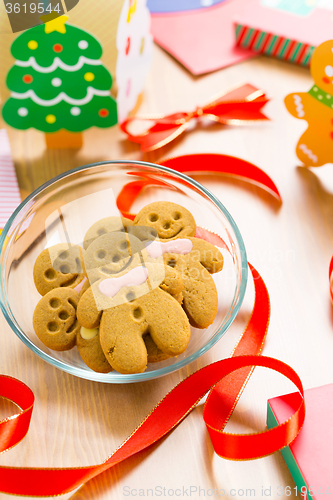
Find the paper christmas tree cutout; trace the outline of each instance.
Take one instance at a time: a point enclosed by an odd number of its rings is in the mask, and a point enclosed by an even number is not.
[[[92,126],[104,128],[117,124],[117,103],[111,96],[112,77],[101,61],[102,47],[95,37],[84,30],[66,23],[68,16],[60,16],[24,32],[16,38],[11,47],[11,52],[16,61],[7,76],[7,85],[12,94],[4,105],[2,113],[5,121],[14,128],[25,130],[32,127],[49,134],[62,131],[62,138],[64,130],[74,133],[82,132]]]
[[[310,67],[311,73],[314,80],[314,84],[308,92],[294,93],[288,95],[285,99],[285,104],[290,114],[296,118],[308,121],[308,128],[301,137],[296,147],[296,153],[299,159],[307,166],[319,166],[329,163],[333,163],[333,39],[323,43],[317,47],[312,56]]]

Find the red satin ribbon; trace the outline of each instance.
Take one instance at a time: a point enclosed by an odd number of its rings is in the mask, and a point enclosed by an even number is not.
[[[278,360],[260,356],[269,324],[270,310],[269,296],[265,285],[259,273],[249,264],[255,287],[255,303],[250,320],[234,350],[230,358],[213,363],[197,371],[184,380],[167,394],[123,444],[102,464],[86,467],[72,468],[28,468],[0,467],[0,491],[12,494],[36,496],[44,496],[57,495],[69,492],[116,464],[145,449],[167,434],[185,418],[205,394],[209,392],[204,408],[203,416],[216,453],[225,458],[239,460],[258,458],[274,452],[288,445],[294,440],[303,424],[305,413],[302,384],[297,374],[289,366]],[[224,432],[224,428],[230,417],[255,366],[262,366],[275,370],[289,378],[299,390],[302,398],[299,408],[287,422],[267,431],[250,435],[238,435]],[[22,405],[23,412],[1,423],[1,434],[8,437],[2,438],[3,450],[19,441],[28,429],[33,399],[30,389],[19,382],[7,377],[1,377],[0,394]],[[125,190],[118,198],[118,205],[130,207],[135,197],[125,200],[124,195],[133,194],[133,189]],[[201,237],[211,241],[216,237],[207,231],[201,231]],[[11,426],[11,420],[16,420],[16,426]],[[21,429],[19,434],[16,428]],[[140,193],[141,188],[135,192]]]
[[[146,152],[155,150],[169,143],[184,132],[188,127],[191,121],[200,117],[205,117],[210,120],[223,124],[237,124],[241,122],[264,120],[268,119],[260,110],[268,101],[263,91],[256,88],[251,85],[247,84],[239,87],[225,94],[221,95],[205,106],[196,108],[193,112],[180,112],[169,115],[159,115],[127,118],[120,126],[121,130],[127,134],[128,139],[141,145],[141,150]],[[154,125],[144,132],[139,134],[132,134],[129,130],[129,125],[139,121],[153,121]]]
[[[224,174],[240,178],[255,184],[267,190],[280,201],[283,201],[277,187],[269,176],[262,170],[253,164],[239,158],[220,154],[191,154],[163,160],[160,164],[176,171],[190,175],[191,173],[218,174]],[[154,178],[147,172],[143,172],[141,175],[143,179],[127,183],[122,189],[117,198],[117,206],[123,216],[133,220],[136,216],[129,211],[133,202],[148,185],[157,185],[166,186],[163,182]]]
[[[116,464],[145,449],[167,434],[184,419],[209,390],[209,395],[204,407],[204,419],[215,450],[221,456],[229,459],[240,460],[258,458],[274,452],[291,443],[297,435],[304,421],[305,413],[302,383],[294,370],[284,363],[273,358],[258,356],[261,352],[269,323],[270,309],[268,292],[262,279],[255,269],[250,266],[254,280],[256,295],[254,308],[249,322],[231,357],[211,364],[197,371],[185,379],[167,394],[123,444],[104,463],[93,466],[74,468],[30,468],[0,467],[0,491],[11,494],[37,496],[50,496],[69,492]],[[228,434],[223,430],[255,366],[263,366],[279,372],[291,380],[299,390],[302,398],[299,408],[288,421],[272,429],[259,433],[247,435]],[[25,401],[29,405],[33,401],[30,389],[20,383],[8,385],[8,377],[2,377],[1,394],[14,401]],[[8,420],[2,423],[2,433],[15,434],[15,429],[11,428]],[[24,418],[23,412],[14,417],[18,423]]]
[[[19,413],[8,418],[0,422],[0,453],[7,451],[21,441],[25,436],[28,431],[34,402],[34,396],[30,388],[18,380],[8,376],[0,375],[0,396],[10,400],[16,404],[22,409]]]

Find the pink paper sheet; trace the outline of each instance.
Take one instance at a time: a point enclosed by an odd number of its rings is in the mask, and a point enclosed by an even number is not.
[[[316,47],[325,41],[333,38],[333,15],[332,6],[326,9],[323,1],[321,7],[319,2],[308,2],[309,5],[314,5],[313,10],[307,15],[301,15],[276,8],[271,8],[265,5],[259,0],[248,0],[244,5],[244,9],[238,12],[234,17],[234,21],[240,24],[285,38],[308,44]],[[300,2],[301,5],[306,2]]]
[[[167,51],[186,67],[194,76],[210,72],[242,61],[257,55],[245,49],[235,47],[234,18],[246,4],[248,0],[230,0],[209,8],[172,14],[152,14],[152,20],[151,29],[155,42]]]
[[[297,463],[298,468],[302,475],[307,485],[313,492],[312,498],[315,500],[329,499],[333,492],[333,430],[332,421],[333,399],[333,384],[323,386],[305,391],[306,416],[304,425],[296,439],[289,447]],[[294,393],[268,400],[278,423],[282,423],[288,419],[298,407],[300,395],[298,393]]]

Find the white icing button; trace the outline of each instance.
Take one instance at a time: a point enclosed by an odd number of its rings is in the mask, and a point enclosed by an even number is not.
[[[82,327],[81,326],[80,333],[81,337],[86,340],[89,340],[95,337],[99,333],[99,329],[97,328],[93,329],[89,329]]]
[[[88,42],[85,40],[81,40],[80,42],[79,40],[78,47],[83,50],[88,48]]]
[[[54,87],[58,87],[62,84],[62,80],[61,79],[56,77],[57,78],[53,78],[51,82]]]
[[[318,99],[321,99],[319,100],[323,99],[323,96],[322,95],[318,95]]]
[[[70,113],[74,116],[76,116],[80,115],[81,111],[82,110],[78,107],[73,107],[70,109]]]
[[[28,115],[28,109],[24,107],[22,107],[18,109],[18,114],[19,116],[24,117]]]
[[[319,90],[317,89],[319,88],[315,87],[312,89],[316,92]]]
[[[327,94],[326,97],[327,99],[331,99],[331,95],[329,94]]]

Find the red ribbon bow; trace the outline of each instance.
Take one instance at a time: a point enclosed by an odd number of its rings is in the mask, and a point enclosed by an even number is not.
[[[157,149],[167,144],[183,133],[188,127],[191,121],[201,117],[205,117],[213,121],[223,124],[238,124],[241,122],[263,120],[268,119],[260,110],[268,101],[263,91],[256,88],[249,84],[245,84],[225,94],[221,95],[203,107],[198,107],[192,112],[180,112],[169,115],[162,115],[135,117],[126,119],[120,126],[121,130],[127,134],[129,140],[141,144],[141,150],[145,152]],[[128,127],[131,123],[139,121],[155,121],[154,125],[144,132],[135,135],[128,131]]]

